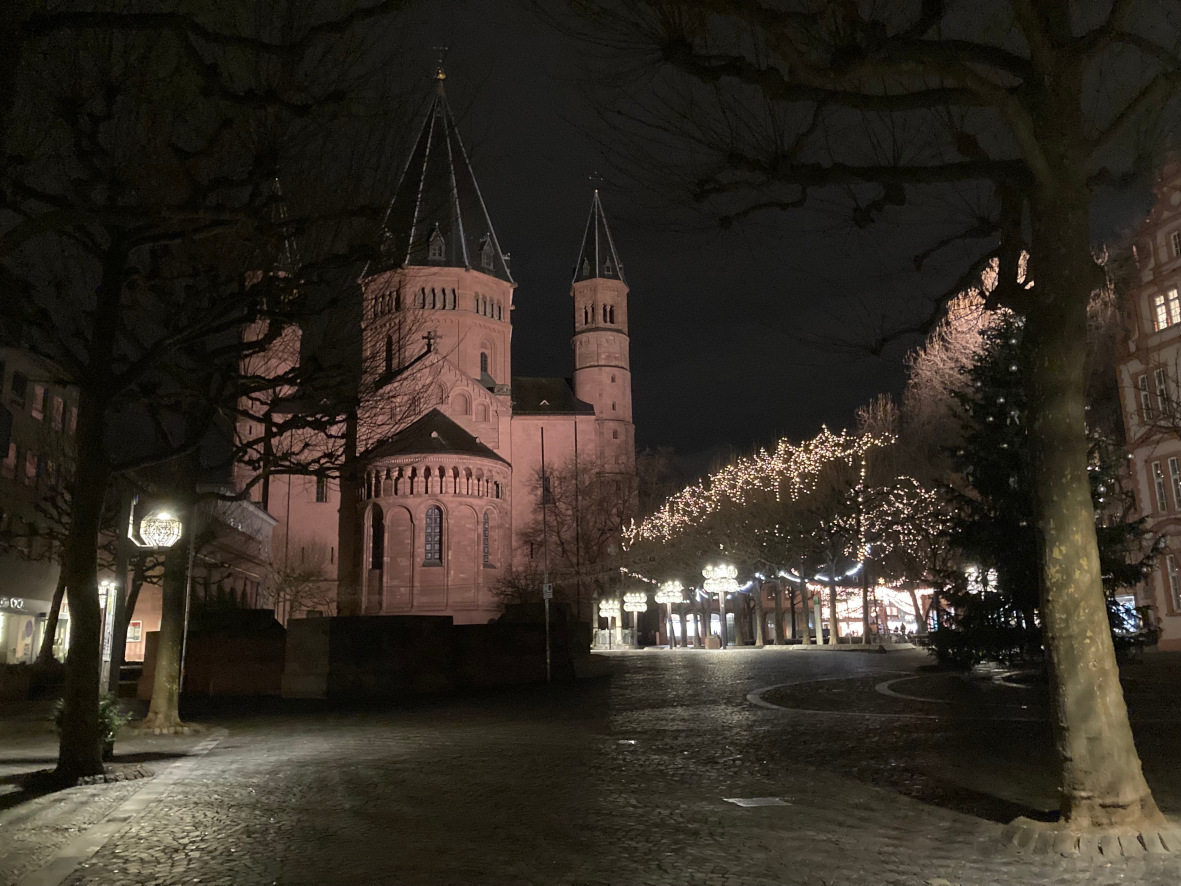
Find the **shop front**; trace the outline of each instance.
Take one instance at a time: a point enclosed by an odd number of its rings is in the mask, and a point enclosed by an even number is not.
[[[28,598],[0,595],[0,664],[32,663],[36,659],[51,602]]]

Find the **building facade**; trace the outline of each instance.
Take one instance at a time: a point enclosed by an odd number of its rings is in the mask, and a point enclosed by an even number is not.
[[[573,365],[571,378],[528,378],[512,376],[512,321],[517,287],[447,103],[441,70],[426,117],[386,212],[380,260],[366,267],[361,277],[360,390],[356,398],[359,496],[341,500],[339,474],[284,478],[285,494],[269,493],[266,509],[277,518],[276,536],[360,559],[357,587],[343,580],[348,565],[339,561],[338,614],[448,614],[458,623],[481,623],[496,618],[502,609],[498,588],[510,569],[526,570],[544,554],[521,538],[537,519],[542,495],[542,466],[579,462],[586,469],[635,476],[626,282],[596,191],[572,281]],[[354,525],[358,538],[343,538]]]
[[[1137,507],[1152,534],[1163,538],[1163,546],[1150,575],[1137,591],[1137,604],[1151,606],[1163,649],[1181,649],[1181,413],[1178,383],[1181,374],[1181,165],[1174,160],[1164,168],[1156,187],[1154,205],[1134,244],[1135,281],[1125,294],[1124,312],[1126,333],[1118,367],[1120,393]]]

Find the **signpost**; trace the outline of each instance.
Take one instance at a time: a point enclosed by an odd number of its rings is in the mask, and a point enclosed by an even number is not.
[[[546,657],[546,669],[547,683],[551,681],[551,643],[550,620],[550,604],[553,597],[553,584],[547,582],[543,584],[543,597],[545,617]]]

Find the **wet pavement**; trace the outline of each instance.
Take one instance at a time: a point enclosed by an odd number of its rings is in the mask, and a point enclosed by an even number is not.
[[[613,655],[611,679],[461,699],[440,699],[394,708],[351,711],[282,707],[214,716],[229,732],[207,755],[187,760],[153,802],[133,817],[64,882],[77,886],[199,883],[250,886],[266,884],[560,884],[598,886],[790,884],[960,886],[991,884],[1170,884],[1181,882],[1181,858],[1150,856],[1104,860],[1018,855],[1002,839],[1002,824],[1014,815],[1043,815],[1054,807],[1054,777],[1042,690],[921,672],[928,659],[920,654],[768,650],[654,650]],[[1181,759],[1181,712],[1144,702],[1155,692],[1176,693],[1169,668],[1146,665],[1130,679],[1145,767],[1164,811],[1181,815],[1181,789],[1173,760]],[[109,785],[72,791],[128,790],[126,785]]]

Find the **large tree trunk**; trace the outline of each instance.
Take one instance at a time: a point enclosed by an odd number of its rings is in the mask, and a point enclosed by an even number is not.
[[[910,597],[917,624],[916,630],[918,635],[922,636],[927,634],[927,624],[925,611],[923,611],[917,594],[913,587],[908,587],[908,593]]]
[[[812,634],[809,625],[809,596],[806,581],[801,583],[801,588],[800,593],[802,622],[801,629],[801,641],[802,645],[811,645],[812,639]]]
[[[53,648],[55,643],[60,617],[60,611],[66,588],[66,575],[64,563],[59,569],[59,578],[52,599],[39,652],[36,661],[40,663],[48,663],[54,660]]]
[[[178,709],[181,686],[181,653],[183,641],[186,575],[188,563],[188,542],[175,545],[165,553],[162,587],[162,614],[157,646],[152,694],[148,713],[141,725],[142,729],[169,734],[183,728]],[[186,534],[197,531],[191,509]]]
[[[129,601],[129,555],[127,530],[131,515],[132,496],[129,491],[118,486],[120,501],[115,524],[114,588],[111,593],[112,599],[108,605],[114,605],[110,658],[107,685],[102,689],[118,697],[120,674],[125,657],[127,627],[130,620]]]
[[[360,493],[360,470],[356,456],[357,436],[357,419],[355,409],[346,418],[343,461],[340,476],[340,495],[338,528],[337,615],[360,615],[362,606],[362,550],[361,546],[362,524],[359,507]]]
[[[67,781],[102,773],[102,737],[98,719],[101,640],[101,622],[97,591],[97,552],[103,503],[110,476],[110,464],[106,447],[105,418],[112,386],[112,357],[121,310],[121,297],[128,252],[118,232],[112,232],[112,240],[104,256],[101,282],[96,294],[86,372],[78,381],[78,416],[75,434],[76,459],[68,529],[62,565],[70,616],[70,641],[61,722],[57,775]]]
[[[755,590],[754,600],[755,602],[754,617],[755,621],[754,644],[756,648],[762,648],[765,644],[765,612],[763,604],[763,592],[760,584]]]
[[[786,588],[782,583],[777,585],[774,600],[774,614],[775,636],[774,642],[777,646],[785,644],[784,630],[783,607],[782,602],[783,594]]]
[[[687,630],[686,606],[679,606],[679,618],[681,631],[680,632],[682,640],[681,647],[687,647],[691,645]]]
[[[1081,177],[1052,194],[1045,185],[1034,198],[1032,255],[1035,289],[1025,329],[1030,426],[1042,559],[1042,609],[1045,643],[1049,653],[1056,747],[1062,763],[1061,810],[1064,821],[1072,827],[1116,827],[1154,821],[1161,817],[1144,778],[1128,719],[1105,606],[1088,473],[1088,450],[1085,429],[1085,392],[1086,306],[1098,283],[1098,271],[1090,254],[1088,220],[1089,195]],[[1087,166],[1065,149],[1057,160],[1064,177],[1081,175]]]

